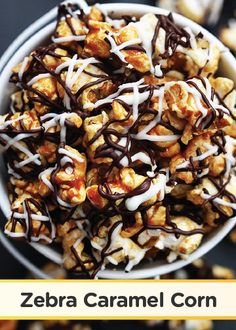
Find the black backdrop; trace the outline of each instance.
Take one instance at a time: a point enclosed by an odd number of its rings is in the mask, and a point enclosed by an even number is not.
[[[30,24],[53,7],[57,5],[60,0],[42,0],[38,1],[34,0],[0,0],[0,55],[2,55],[4,51],[19,34]],[[27,272],[0,244],[0,278],[22,278],[26,276]],[[235,248],[226,240],[220,244],[211,252],[207,255],[207,259],[211,262],[216,262],[222,265],[236,269],[235,252]],[[219,24],[212,30],[216,35],[220,26],[226,23],[229,17],[233,16],[236,9],[236,0],[225,0],[224,7]],[[134,329],[138,330],[143,328],[143,325],[132,322],[125,322],[115,322],[112,324],[112,329],[114,330],[122,328],[123,330],[130,329],[130,330]],[[215,325],[215,330],[236,330],[236,321],[218,321]],[[142,3],[152,5],[156,2],[152,0],[134,0],[124,1],[120,0],[114,1],[104,1],[100,0],[100,2],[124,2]],[[101,325],[96,325],[96,329],[106,329],[111,328],[105,321]],[[3,217],[1,214],[0,221],[5,222]],[[24,246],[20,246],[21,249],[27,248]],[[33,255],[34,258],[39,256]]]

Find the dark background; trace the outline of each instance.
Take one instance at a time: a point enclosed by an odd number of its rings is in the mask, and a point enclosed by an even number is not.
[[[38,1],[32,0],[0,0],[0,55],[2,55],[4,51],[11,43],[26,27],[59,3],[59,0],[42,0]],[[216,263],[236,269],[235,254],[235,248],[227,239],[221,243],[211,252],[205,257],[212,263]],[[0,278],[23,278],[27,275],[27,271],[0,245]],[[220,26],[226,23],[228,19],[234,14],[236,7],[236,0],[225,0],[224,8],[218,25],[211,30],[217,35]],[[216,324],[215,330],[236,330],[236,321],[229,321],[225,322],[219,320]],[[124,330],[132,328],[131,323],[125,322],[115,322],[112,327],[114,330],[122,328]],[[155,5],[155,1],[150,0],[142,1],[134,0],[124,1],[118,0],[116,1],[99,1],[102,2],[138,2],[151,5]],[[36,253],[32,253],[32,258],[40,258]],[[135,330],[143,328],[144,327],[136,324]],[[22,244],[18,244],[21,250],[25,248]],[[0,214],[1,221],[4,222],[4,217]],[[105,322],[101,328],[106,328]]]

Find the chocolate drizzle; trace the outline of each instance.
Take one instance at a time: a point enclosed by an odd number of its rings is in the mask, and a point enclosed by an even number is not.
[[[152,47],[153,53],[155,52],[156,40],[157,42],[158,35],[161,28],[165,31],[166,34],[165,39],[165,49],[164,53],[158,55],[162,59],[167,59],[175,54],[176,50],[179,45],[185,48],[187,48],[191,47],[190,40],[190,36],[188,32],[184,29],[177,26],[174,22],[173,16],[171,12],[168,16],[162,15],[156,15],[158,19],[154,34],[152,41]]]

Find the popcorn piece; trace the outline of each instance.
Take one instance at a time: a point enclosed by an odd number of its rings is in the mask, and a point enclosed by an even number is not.
[[[196,188],[191,191],[187,194],[187,198],[195,204],[202,205],[206,208],[206,219],[211,226],[213,226],[217,224],[216,220],[220,218],[220,213],[228,217],[232,217],[234,215],[235,181],[235,177],[232,178],[222,186],[218,183],[212,179],[204,178],[200,184],[196,186]]]
[[[106,199],[111,199],[113,194],[119,204],[119,200],[118,196],[120,195],[122,200],[124,195],[137,188],[145,181],[145,177],[136,174],[133,169],[128,168],[124,168],[119,172],[116,171],[109,176],[105,185],[104,184],[99,187],[98,185],[93,185],[87,188],[87,196],[91,203],[97,207],[100,208],[106,207],[107,203]]]
[[[85,42],[85,46],[84,51],[87,56],[99,57],[100,58],[108,58],[110,53],[110,46],[108,42],[106,41],[107,35],[107,33],[112,32],[112,29],[108,23],[90,20],[89,23],[89,32],[86,37]]]
[[[125,270],[129,271],[145,257],[146,250],[141,248],[130,239],[129,238],[125,238],[121,236],[122,224],[119,220],[119,217],[115,216],[108,221],[107,228],[105,225],[99,228],[98,236],[93,237],[91,243],[94,248],[99,251],[103,251],[103,257],[105,263],[109,262],[115,265],[117,265],[122,262],[124,262],[128,259],[128,263],[126,266]],[[110,237],[111,243],[107,248],[107,238],[105,237]]]
[[[94,65],[89,63],[99,63],[98,61],[92,58],[93,59],[78,59],[77,62],[73,67],[74,73],[62,72],[61,74],[61,78],[65,83],[70,85],[71,93],[77,98],[77,102],[82,106],[85,104],[95,103],[97,101],[101,98],[105,98],[107,95],[111,94],[114,89],[114,86],[112,82],[110,77],[103,71]],[[60,97],[65,100],[65,95],[66,91],[64,87],[63,87],[59,82],[57,86]],[[92,110],[89,106],[85,109],[90,111]],[[80,74],[77,73],[80,71]]]
[[[140,234],[138,240],[140,245],[146,246],[150,239],[156,239],[154,245],[161,250],[168,248],[175,253],[175,260],[179,254],[182,258],[186,255],[190,254],[196,250],[200,244],[203,236],[201,232],[201,227],[196,223],[190,219],[184,216],[180,216],[171,218],[171,223],[174,227],[178,229],[178,237],[175,237],[175,235],[169,233],[173,232],[167,225],[166,230],[160,231],[160,227],[153,227],[153,229],[147,231]],[[192,232],[192,235],[189,234]],[[187,233],[187,235],[184,234]]]
[[[88,153],[89,157],[93,162],[98,163],[105,162],[105,163],[110,161],[109,158],[95,158],[95,153],[97,149],[98,148],[104,144],[104,138],[102,134],[98,134],[102,129],[106,123],[107,123],[109,118],[107,114],[103,111],[102,114],[92,117],[86,118],[84,122],[84,126],[85,134],[83,143],[86,145],[88,144]]]
[[[229,26],[227,27],[222,28],[220,32],[220,38],[223,43],[233,51],[236,52],[235,40],[236,24],[236,20],[234,19],[233,19],[229,21]]]
[[[45,204],[34,199],[29,195],[23,194],[14,201],[12,205],[12,215],[5,226],[5,233],[10,237],[28,240],[29,241],[36,242],[40,241],[46,244],[50,243],[54,240],[55,236],[55,227],[48,212],[47,208]]]
[[[60,163],[56,169],[47,170],[40,175],[40,192],[42,196],[46,196],[52,192],[56,195],[56,199],[58,204],[63,208],[70,208],[76,206],[80,204],[84,201],[86,197],[85,186],[85,176],[87,163],[86,161],[86,157],[78,152],[78,151],[68,146],[62,147],[62,146],[58,148],[58,153],[60,157]]]
[[[162,8],[168,9],[169,11],[178,12],[183,15],[200,24],[207,24],[212,25],[216,24],[219,18],[223,4],[223,0],[217,0],[212,3],[210,0],[203,1],[201,0],[194,0],[190,2],[186,0],[158,0],[157,5]]]
[[[65,269],[75,272],[83,272],[87,274],[94,268],[94,263],[96,260],[85,251],[85,247],[84,240],[87,236],[86,230],[83,228],[86,227],[86,221],[82,222],[77,222],[70,220],[64,224],[57,226],[57,230],[59,238],[61,238],[64,251],[64,257],[63,255],[64,265]]]

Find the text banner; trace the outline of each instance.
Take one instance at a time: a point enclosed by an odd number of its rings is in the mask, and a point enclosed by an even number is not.
[[[171,280],[135,280],[129,281],[119,280],[18,280],[2,280],[0,284],[0,319],[105,319],[192,319],[236,319],[236,280],[213,281]]]

